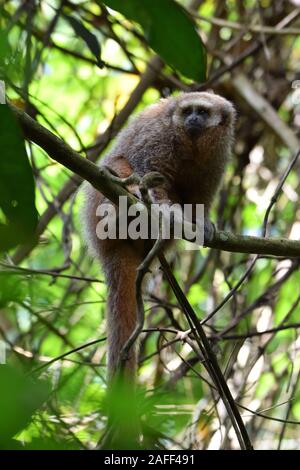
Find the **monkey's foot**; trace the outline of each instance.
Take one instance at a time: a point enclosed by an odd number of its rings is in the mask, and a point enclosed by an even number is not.
[[[140,178],[136,173],[132,173],[132,174],[125,178],[123,178],[119,177],[117,173],[112,169],[108,166],[104,165],[101,167],[103,171],[112,181],[117,183],[124,187],[131,185],[139,185],[140,179]]]

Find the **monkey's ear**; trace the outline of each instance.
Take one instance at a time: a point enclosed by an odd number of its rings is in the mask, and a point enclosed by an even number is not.
[[[214,90],[212,89],[207,89],[206,92],[211,94],[215,94]]]

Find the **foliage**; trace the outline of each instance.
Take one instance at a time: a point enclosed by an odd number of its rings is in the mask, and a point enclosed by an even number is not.
[[[0,105],[0,118],[1,122],[0,137],[0,147],[6,150],[0,161],[0,209],[5,218],[6,224],[0,223],[0,251],[6,250],[20,243],[24,243],[34,236],[37,222],[37,216],[34,198],[34,184],[32,172],[29,165],[22,137],[15,118],[6,104]]]
[[[185,10],[191,3],[187,1],[145,1],[142,8],[136,8],[136,1],[58,1],[24,2],[7,0],[0,3],[0,79],[5,81],[9,100],[58,135],[72,147],[92,159],[102,156],[113,139],[112,124],[121,116],[120,126],[133,114],[160,98],[179,91],[201,88],[206,75],[204,46],[208,54],[208,86],[234,102],[238,111],[236,142],[219,197],[212,211],[212,218],[220,228],[245,235],[261,235],[265,214],[276,187],[291,160],[299,141],[299,93],[290,85],[298,79],[300,58],[299,23],[294,2],[198,0],[192,19]],[[0,448],[94,449],[104,435],[108,409],[115,406],[131,420],[129,401],[117,395],[110,404],[106,395],[106,332],[105,321],[106,289],[100,267],[91,261],[81,240],[82,221],[80,211],[83,195],[67,170],[49,158],[41,148],[29,142],[26,147],[7,106],[0,105],[0,247],[3,253],[0,264],[0,356],[5,344],[7,365],[0,365],[0,380],[5,386],[1,403]],[[261,256],[242,285],[204,327],[239,409],[255,448],[299,448],[300,394],[299,327],[300,277],[298,260]],[[193,336],[182,342],[177,332],[190,328],[160,269],[152,273],[145,297],[147,320],[141,340],[138,397],[138,412],[142,419],[145,448],[239,448],[229,419],[206,371]],[[200,320],[205,319],[219,304],[245,273],[254,256],[206,249],[187,251],[182,241],[168,256],[173,272]],[[299,163],[291,170],[268,219],[268,235],[299,239]],[[141,92],[140,79],[145,75],[154,50],[167,62]],[[288,19],[283,34],[275,26]],[[36,230],[36,208],[40,222]]]

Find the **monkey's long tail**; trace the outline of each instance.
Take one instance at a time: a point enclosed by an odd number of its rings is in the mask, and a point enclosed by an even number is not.
[[[123,347],[135,328],[137,319],[136,290],[136,283],[137,269],[141,262],[140,256],[133,250],[131,246],[127,247],[123,245],[121,250],[115,250],[108,263],[104,266],[108,287],[108,311],[107,315],[108,331],[108,377],[111,382],[119,365],[120,355]],[[137,367],[137,349],[134,345],[129,352],[129,356],[124,368],[125,377],[134,381]]]

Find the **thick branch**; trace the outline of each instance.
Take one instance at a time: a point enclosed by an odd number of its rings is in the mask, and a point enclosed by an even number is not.
[[[212,241],[205,244],[208,247],[219,249],[224,251],[254,254],[271,255],[290,258],[296,258],[300,257],[300,240],[292,240],[284,238],[266,238],[240,235],[225,231],[216,231],[215,235]]]

